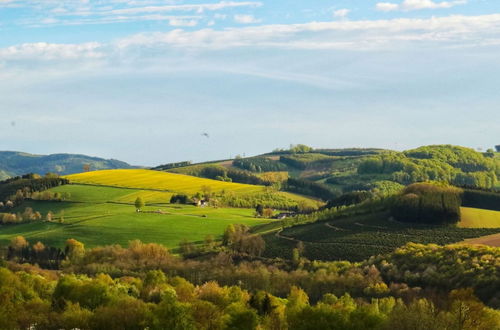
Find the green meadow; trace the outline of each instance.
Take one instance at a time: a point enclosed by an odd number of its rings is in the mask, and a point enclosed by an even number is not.
[[[47,245],[62,247],[67,239],[72,238],[82,242],[89,247],[115,244],[126,245],[131,240],[138,239],[147,243],[151,242],[160,243],[170,248],[176,248],[183,239],[192,242],[202,242],[208,234],[218,239],[229,224],[244,224],[251,227],[266,224],[273,221],[255,218],[253,209],[221,208],[207,207],[203,208],[187,205],[167,204],[170,194],[166,193],[162,198],[161,192],[155,192],[152,196],[150,191],[82,185],[64,185],[51,190],[72,195],[66,202],[41,201],[28,201],[14,211],[22,213],[27,206],[45,216],[49,211],[53,213],[53,222],[41,221],[4,227],[0,233],[0,243],[7,243],[13,236],[21,235],[34,244],[39,241]],[[146,206],[141,213],[136,213],[132,198],[141,195],[146,200]]]

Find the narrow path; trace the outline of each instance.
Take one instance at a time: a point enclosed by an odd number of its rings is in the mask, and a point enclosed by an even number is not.
[[[386,230],[390,228],[382,226],[367,225],[357,222],[353,223],[358,226],[364,227],[367,228],[381,229]]]
[[[329,223],[325,223],[325,226],[329,228],[333,229],[337,231],[345,231],[345,229],[334,226]]]
[[[280,229],[280,230],[276,232],[275,236],[278,238],[283,239],[290,241],[297,242],[303,242],[295,238],[287,236],[285,236],[281,234],[283,230],[284,229]]]

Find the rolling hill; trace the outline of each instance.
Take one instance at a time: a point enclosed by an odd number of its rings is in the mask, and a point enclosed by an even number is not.
[[[299,205],[312,209],[316,209],[323,204],[309,197],[281,191],[276,191],[264,186],[220,181],[179,174],[142,169],[129,169],[127,170],[108,170],[89,172],[65,176],[71,183],[136,189],[141,190],[143,196],[147,190],[148,198],[166,200],[160,195],[167,193],[185,194],[189,196],[208,191],[220,199],[224,205],[236,207],[255,207],[258,203],[278,209],[286,209],[295,208]],[[129,201],[134,197],[128,196]]]
[[[52,188],[51,192],[66,193],[71,196],[64,202],[42,201],[27,201],[12,211],[22,213],[28,207],[42,214],[44,219],[50,211],[53,215],[51,221],[36,221],[7,226],[0,226],[0,244],[7,244],[13,237],[21,235],[32,241],[40,241],[49,246],[63,247],[67,239],[72,238],[82,242],[88,247],[117,244],[125,246],[132,240],[138,239],[144,242],[160,243],[175,250],[183,239],[200,244],[209,234],[218,240],[226,227],[230,224],[243,224],[252,227],[269,223],[274,220],[254,218],[255,209],[235,208],[202,208],[189,205],[168,204],[170,193],[131,189],[72,184]],[[135,197],[141,195],[147,202],[143,212],[137,213],[133,204]],[[151,199],[151,192],[155,197]]]
[[[431,145],[401,152],[381,149],[315,149],[304,147],[297,150],[279,150],[258,156],[197,164],[183,162],[163,165],[154,169],[177,173],[212,178],[216,176],[227,176],[235,182],[241,182],[241,171],[262,180],[266,173],[281,173],[292,179],[307,180],[331,190],[338,195],[355,191],[366,191],[378,194],[392,193],[403,185],[425,181],[440,181],[454,185],[485,189],[498,188],[500,173],[500,154],[492,152],[481,153],[469,148],[449,145]],[[286,191],[288,185],[282,185]]]
[[[144,169],[124,169],[85,172],[66,176],[70,183],[49,189],[53,193],[64,197],[63,201],[43,200],[27,200],[9,212],[21,214],[28,208],[40,213],[45,220],[49,211],[53,216],[47,221],[40,220],[25,222],[14,225],[0,226],[0,242],[7,242],[15,236],[21,235],[33,241],[37,240],[52,246],[63,246],[67,238],[74,238],[91,247],[106,244],[119,244],[126,245],[130,240],[139,239],[145,242],[161,243],[170,248],[176,248],[183,239],[200,244],[208,234],[218,239],[229,224],[243,224],[252,227],[280,222],[275,220],[255,217],[255,203],[266,203],[277,208],[281,205],[294,207],[301,203],[308,203],[318,208],[318,202],[309,198],[285,192],[269,191],[269,187],[226,182]],[[212,194],[211,198],[220,200],[220,206],[196,207],[192,205],[170,204],[170,197],[175,194],[184,194],[191,196],[200,192],[207,194],[207,190]],[[143,212],[135,212],[134,202],[137,197],[141,197],[147,202]],[[249,206],[228,207],[236,202],[241,201]]]
[[[9,177],[13,177],[29,173],[45,174],[50,172],[64,175],[82,172],[84,169],[84,165],[88,165],[91,170],[131,168],[134,167],[122,161],[111,159],[106,159],[77,154],[64,154],[38,155],[20,152],[10,151],[0,151],[0,179],[2,180]]]

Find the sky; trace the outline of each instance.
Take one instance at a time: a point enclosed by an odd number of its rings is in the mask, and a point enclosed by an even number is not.
[[[402,150],[430,144],[453,144],[486,149],[500,143],[500,0],[289,0],[234,1],[192,0],[0,0],[0,150],[15,150],[39,154],[58,153],[78,153],[123,160],[136,165],[150,166],[177,161],[201,161],[230,158],[236,155],[254,155],[300,143],[318,148],[375,147]]]

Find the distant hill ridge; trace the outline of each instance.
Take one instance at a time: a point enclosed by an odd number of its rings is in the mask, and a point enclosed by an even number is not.
[[[68,154],[64,153],[45,155],[37,155],[23,152],[9,151],[0,151],[0,179],[21,175],[28,173],[33,173],[44,174],[50,172],[57,173],[63,175],[78,173],[82,172],[87,165],[89,170],[122,169],[137,168],[125,162],[113,159],[106,159],[79,154]]]

